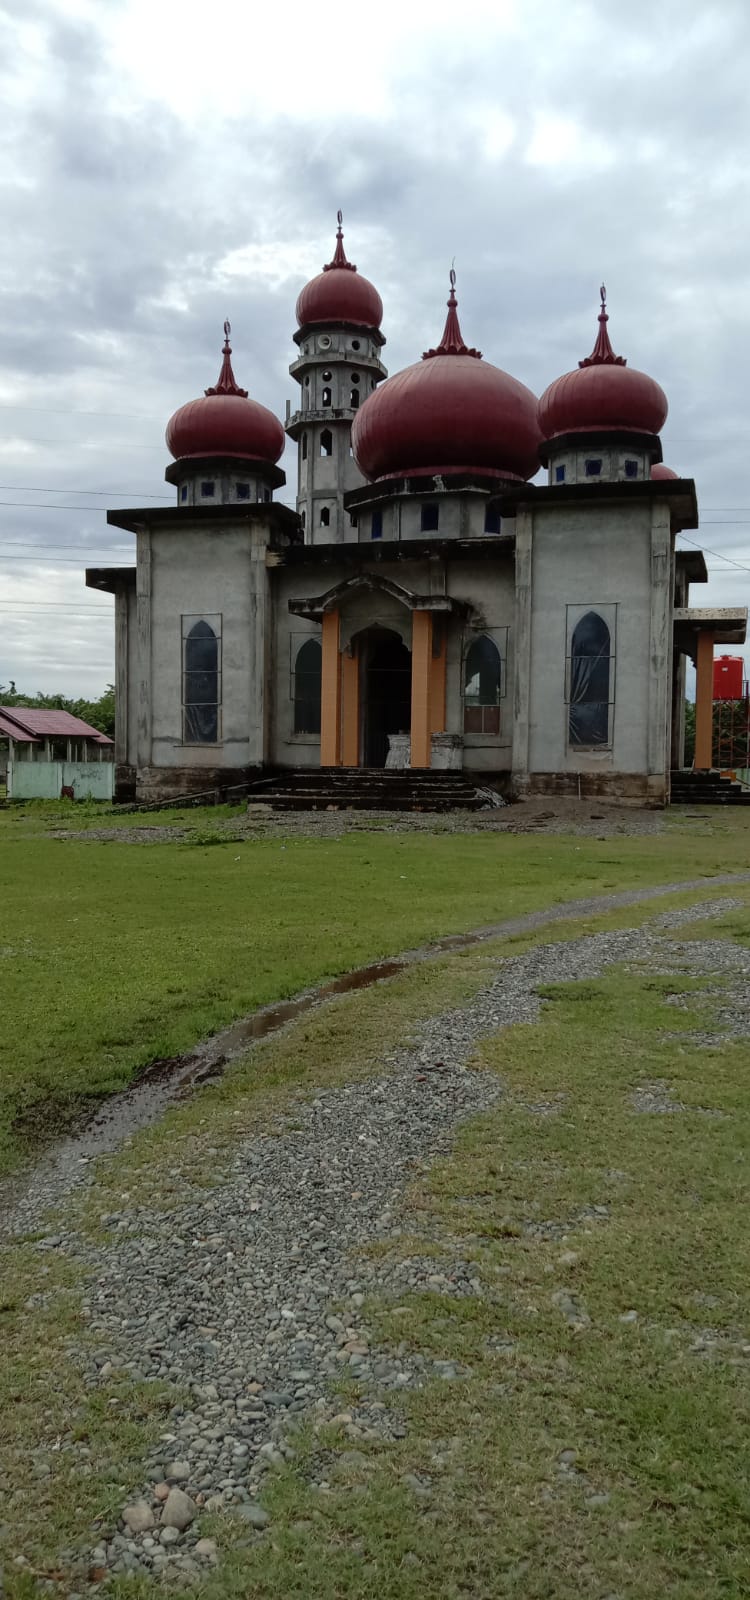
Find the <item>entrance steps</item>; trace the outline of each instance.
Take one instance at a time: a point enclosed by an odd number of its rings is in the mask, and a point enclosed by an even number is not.
[[[263,803],[278,811],[303,811],[344,809],[443,812],[456,809],[477,810],[487,804],[486,795],[478,794],[476,786],[461,772],[409,769],[357,768],[323,768],[289,772],[253,785],[248,794],[248,804]]]
[[[674,770],[671,774],[671,803],[677,805],[691,804],[698,805],[739,805],[750,806],[750,788],[716,770],[686,770]]]

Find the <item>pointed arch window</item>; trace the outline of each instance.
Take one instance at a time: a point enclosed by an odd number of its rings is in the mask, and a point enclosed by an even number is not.
[[[293,681],[294,715],[294,734],[319,734],[321,727],[321,703],[322,647],[318,638],[309,638],[300,646],[295,659]]]
[[[464,665],[464,732],[497,735],[500,731],[500,703],[502,695],[502,661],[499,649],[495,641],[485,634],[473,640],[466,653]]]
[[[331,429],[322,429],[320,437],[320,455],[326,457],[331,457],[333,453],[333,438]]]
[[[189,744],[212,744],[218,742],[221,699],[221,619],[215,619],[215,626],[206,620],[183,617],[183,667],[182,678],[183,742]]]
[[[611,647],[611,635],[609,625],[598,612],[591,610],[582,616],[573,629],[570,648],[569,667],[569,691],[568,740],[571,745],[588,747],[607,745],[610,741],[610,719],[612,672],[614,660]]]
[[[303,432],[301,443],[301,456],[302,460],[306,460],[308,455],[308,437],[307,432]]]
[[[322,392],[322,407],[330,407],[332,403],[332,392],[330,387],[325,387]]]

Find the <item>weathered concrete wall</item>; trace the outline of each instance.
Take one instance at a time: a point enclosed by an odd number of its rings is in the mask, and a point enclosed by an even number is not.
[[[650,781],[639,788],[657,800],[664,792],[667,759],[671,550],[667,515],[656,504],[608,505],[601,517],[574,505],[535,508],[517,541],[517,600],[516,745],[513,771],[520,787],[550,786],[551,773],[571,780],[568,787],[575,792],[579,777],[588,779],[589,792],[618,785],[618,775],[637,774]],[[601,612],[610,627],[614,660],[612,665],[610,739],[607,747],[585,749],[569,744],[566,666],[573,626],[588,609]]]
[[[7,795],[14,800],[31,799],[59,800],[63,787],[73,788],[75,799],[112,800],[114,788],[115,767],[112,761],[72,762],[32,760],[8,760]]]

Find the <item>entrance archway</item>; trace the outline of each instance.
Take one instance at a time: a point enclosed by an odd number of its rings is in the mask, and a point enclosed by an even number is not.
[[[359,635],[362,730],[362,760],[365,767],[385,767],[389,735],[398,733],[409,734],[411,723],[411,685],[412,677],[411,654],[395,631],[379,627],[372,627]]]

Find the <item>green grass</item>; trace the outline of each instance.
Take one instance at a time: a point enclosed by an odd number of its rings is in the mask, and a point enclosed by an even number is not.
[[[301,1435],[296,1462],[266,1490],[273,1532],[243,1550],[234,1524],[204,1516],[201,1531],[219,1536],[223,1564],[200,1588],[207,1600],[376,1600],[508,1596],[512,1600],[599,1600],[610,1594],[641,1600],[666,1592],[680,1600],[724,1600],[742,1595],[748,1513],[742,1487],[747,1405],[741,1348],[750,1309],[750,1245],[744,1221],[748,1198],[748,1049],[696,1051],[672,1035],[706,1025],[713,1007],[697,981],[611,973],[599,981],[551,989],[541,1024],[502,1032],[480,1052],[487,1070],[499,1071],[508,1092],[497,1112],[464,1128],[452,1157],[435,1166],[407,1196],[403,1220],[436,1256],[473,1258],[484,1290],[476,1300],[417,1295],[368,1306],[365,1316],[377,1339],[469,1364],[472,1377],[397,1400],[408,1416],[407,1436],[394,1444],[363,1445],[364,1467],[339,1461],[352,1442],[329,1428]],[[92,1547],[140,1478],[147,1447],[163,1426],[166,1392],[119,1377],[88,1393],[66,1347],[87,1337],[76,1276],[59,1255],[23,1248],[0,1257],[0,1311],[4,1356],[0,1369],[0,1471],[8,1595],[21,1600],[33,1594],[32,1574],[70,1571],[72,1549]],[[116,1192],[118,1210],[173,1204],[193,1183],[220,1182],[234,1142],[319,1085],[372,1073],[421,1016],[468,999],[488,977],[488,963],[545,939],[566,940],[595,928],[635,925],[654,913],[642,907],[443,958],[303,1018],[100,1169],[100,1183],[75,1209],[80,1226],[92,1231]],[[678,1117],[634,1117],[628,1099],[633,1085],[659,1076],[689,1109]],[[551,1298],[561,1286],[580,1297],[592,1322],[573,1332]],[[156,1585],[120,1582],[113,1596],[155,1600]],[[528,1234],[528,1223],[560,1222],[567,1236],[550,1241]],[[709,1358],[689,1348],[709,1323],[720,1341]],[[750,910],[734,910],[726,920],[736,938],[750,937]],[[544,1119],[528,1108],[561,1094],[559,1115]],[[306,1479],[316,1471],[334,1485],[325,1498],[311,1492]],[[429,1498],[416,1498],[404,1474],[430,1478]],[[559,1454],[574,1448],[579,1477],[559,1471]],[[684,989],[691,1012],[664,1005],[674,989]],[[11,1566],[19,1549],[31,1563],[26,1575]],[[604,1204],[609,1215],[593,1221],[584,1208]],[[635,1327],[618,1321],[633,1306],[640,1313]],[[602,1506],[588,1503],[591,1492],[610,1495]],[[720,1119],[698,1114],[705,1106],[727,1113]]]
[[[696,838],[674,830],[657,837],[594,840],[554,836],[452,835],[356,833],[336,839],[260,838],[214,845],[196,842],[210,822],[194,813],[179,814],[192,832],[184,843],[173,840],[142,847],[127,842],[91,842],[39,837],[37,816],[54,821],[60,807],[0,814],[3,1026],[0,1047],[0,1168],[12,1165],[27,1141],[60,1125],[81,1100],[121,1087],[145,1062],[178,1054],[234,1017],[346,969],[430,939],[579,896],[748,866],[746,831],[738,825]],[[162,826],[175,819],[163,812]]]

